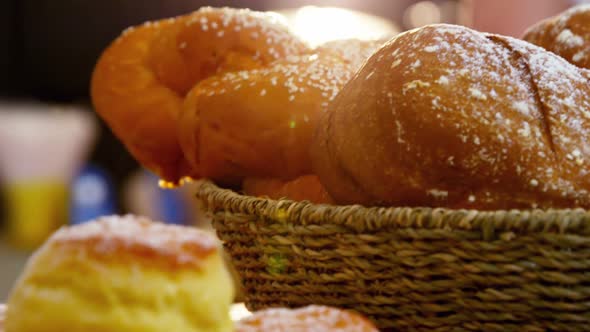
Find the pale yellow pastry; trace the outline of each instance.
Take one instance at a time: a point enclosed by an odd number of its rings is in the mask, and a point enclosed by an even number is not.
[[[108,217],[82,225],[62,229],[55,233],[31,259],[9,298],[4,332],[160,332],[164,331],[185,332],[228,332],[234,329],[228,312],[234,295],[233,282],[224,265],[218,241],[210,235],[196,229],[155,223],[140,217],[127,216],[123,217]]]

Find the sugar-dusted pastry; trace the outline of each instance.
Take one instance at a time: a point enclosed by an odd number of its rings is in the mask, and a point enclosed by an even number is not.
[[[176,123],[185,95],[194,85],[210,76],[224,72],[261,68],[276,60],[308,51],[308,47],[296,37],[272,15],[240,9],[206,7],[188,15],[147,23],[127,30],[104,51],[94,70],[91,87],[92,100],[96,110],[131,153],[139,162],[166,180],[175,181],[191,173],[183,157],[176,134]]]
[[[339,204],[358,203],[369,205],[398,206],[417,206],[486,209],[590,207],[590,71],[574,66],[558,56],[532,44],[508,37],[478,32],[464,27],[440,24],[428,26],[398,35],[373,54],[359,72],[342,90],[330,105],[326,114],[319,122],[312,147],[314,170],[331,197]]]
[[[309,155],[309,147],[319,117],[329,102],[354,73],[349,66],[336,57],[309,54],[277,61],[267,68],[237,72],[231,72],[213,77],[198,84],[187,96],[179,123],[180,142],[186,157],[198,177],[206,177],[223,184],[239,184],[245,177],[269,177],[288,180],[311,172],[311,161]]]
[[[525,33],[523,39],[542,47],[561,56],[570,62],[578,66],[590,69],[590,5],[586,4],[573,7],[553,17],[542,20],[528,29]]]
[[[233,283],[222,259],[220,245],[214,237],[197,229],[156,223],[140,217],[129,216],[119,217],[112,216],[84,224],[60,229],[33,255],[10,295],[5,320],[5,332],[55,332],[59,331],[78,332],[100,331],[105,332],[159,332],[164,331],[187,332],[229,332],[233,329],[229,311],[234,296]]]
[[[236,328],[236,332],[378,332],[377,328],[365,318],[358,314],[352,312],[330,307],[315,305],[311,305],[303,308],[295,309],[278,308],[262,310],[254,313],[250,316],[243,319],[238,322]]]

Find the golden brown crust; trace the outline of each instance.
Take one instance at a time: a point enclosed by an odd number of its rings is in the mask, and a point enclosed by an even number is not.
[[[242,187],[244,193],[251,196],[264,197],[275,199],[287,199],[295,201],[307,201],[319,204],[331,204],[333,201],[319,180],[318,176],[312,175],[304,175],[288,181],[266,178],[248,178],[244,180]]]
[[[351,312],[324,306],[313,305],[297,309],[287,309],[281,308],[261,310],[242,320],[237,323],[236,332],[306,332],[319,331],[342,332],[378,332],[377,328],[365,318],[358,314]]]
[[[175,136],[169,134],[174,132],[176,117],[183,99],[176,92],[160,84],[152,71],[145,66],[145,59],[149,53],[151,42],[160,30],[175,24],[171,19],[157,24],[148,24],[129,30],[116,40],[102,55],[94,70],[91,86],[91,93],[94,106],[97,111],[134,157],[142,164],[166,179],[175,180],[180,176],[183,163],[183,158]]]
[[[313,50],[293,35],[271,15],[245,10],[206,7],[192,14],[146,24],[127,31],[106,50],[97,64],[93,77],[92,94],[96,109],[139,162],[168,181],[177,182],[184,177],[198,178],[206,177],[227,185],[238,185],[246,177],[268,177],[287,180],[312,172],[308,151],[318,118],[343,85],[348,81],[370,54],[382,44],[384,40],[368,41],[351,40],[331,42]]]
[[[590,69],[590,5],[579,5],[550,18],[544,20],[527,29],[523,38],[527,41],[542,47],[563,57],[570,62],[584,68]]]
[[[148,61],[159,79],[164,85],[172,88],[183,96],[197,83],[204,79],[217,74],[264,67],[273,62],[286,56],[300,54],[309,50],[305,43],[294,36],[284,24],[268,13],[251,11],[246,9],[220,8],[204,7],[197,11],[177,18],[176,25],[162,29],[154,40]]]
[[[191,14],[170,19],[147,23],[141,26],[128,29],[106,49],[95,67],[91,86],[93,103],[98,112],[139,162],[165,179],[174,182],[191,173],[182,154],[176,134],[176,124],[184,96],[198,82],[212,75],[222,72],[257,68],[288,55],[301,53],[308,50],[307,46],[293,35],[271,15],[244,10],[206,7]]]
[[[219,243],[212,235],[194,228],[165,224],[154,222],[142,217],[128,215],[104,217],[92,222],[60,229],[49,239],[46,245],[57,253],[76,252],[83,252],[103,260],[117,261],[121,263],[130,262],[142,262],[155,266],[160,266],[165,268],[200,267],[207,258],[220,251]]]
[[[326,109],[329,101],[333,99],[362,63],[362,54],[367,54],[378,47],[379,43],[355,43],[347,49],[326,46],[313,53],[278,60],[265,68],[236,72],[229,72],[211,77],[197,85],[187,95],[179,122],[179,137],[184,153],[192,168],[196,177],[206,177],[225,184],[238,185],[246,177],[267,177],[288,180],[311,172],[311,161],[309,155],[309,148],[319,117]]]
[[[353,73],[348,67],[331,57],[319,57],[315,55],[303,55],[279,61],[268,68],[243,72],[229,73],[209,79],[196,86],[188,95],[179,125],[179,134],[182,148],[196,173],[200,176],[230,184],[239,184],[244,177],[265,176],[289,179],[312,171],[308,151],[319,115]]]
[[[463,27],[447,25],[433,25],[405,33],[393,39],[371,57],[354,79],[350,81],[330,106],[328,112],[319,125],[312,150],[314,169],[330,194],[339,203],[361,203],[369,205],[438,206],[461,208],[496,209],[542,207],[589,207],[590,123],[588,83],[589,72],[569,64],[561,58],[532,45],[512,38],[480,33]]]

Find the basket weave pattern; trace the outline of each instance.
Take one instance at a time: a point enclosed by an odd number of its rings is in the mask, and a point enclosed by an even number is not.
[[[418,208],[366,208],[358,206],[330,206],[299,202],[269,200],[244,196],[217,187],[209,181],[198,184],[197,196],[213,220],[213,224],[242,280],[247,308],[254,310],[277,306],[296,307],[311,304],[323,304],[353,309],[371,318],[381,327],[403,331],[590,331],[590,213],[583,210],[511,211],[480,212],[476,211]]]

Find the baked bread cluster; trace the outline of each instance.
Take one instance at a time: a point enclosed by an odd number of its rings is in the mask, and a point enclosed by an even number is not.
[[[184,178],[208,178],[251,195],[335,204],[363,204],[369,206],[420,206],[476,209],[480,210],[590,207],[590,69],[590,6],[579,6],[536,24],[525,33],[524,40],[475,31],[458,25],[436,24],[408,31],[385,41],[338,40],[313,49],[293,35],[275,16],[247,10],[208,8],[177,18],[152,22],[125,31],[101,56],[93,73],[92,96],[95,108],[138,161],[168,181],[177,183]],[[224,261],[218,241],[211,235],[195,229],[161,224],[136,216],[114,216],[58,230],[32,257],[8,299],[4,323],[5,332],[172,331],[246,332],[377,331],[373,324],[356,313],[318,305],[294,309],[272,308],[258,312],[234,324],[228,314],[234,297],[234,283]]]
[[[127,30],[106,50],[97,63],[92,80],[92,97],[95,108],[138,161],[168,181],[175,182],[184,177],[213,179],[224,185],[240,185],[242,180],[249,177],[268,177],[286,180],[311,173],[311,163],[308,151],[319,116],[361,64],[384,41],[336,41],[312,49],[294,35],[273,15],[245,10],[207,7],[185,16],[149,23]]]
[[[528,29],[523,36],[524,40],[542,47],[561,56],[570,62],[578,66],[590,69],[590,5],[579,5],[555,16],[541,21]]]
[[[297,38],[272,15],[244,10],[207,8],[174,19],[155,22],[127,31],[107,49],[95,68],[92,91],[96,109],[141,163],[167,180],[208,178],[223,186],[242,190],[249,195],[312,201],[318,203],[489,209],[590,207],[589,147],[590,107],[587,61],[590,50],[590,6],[579,6],[529,28],[523,40],[475,31],[462,26],[442,24],[432,25],[405,32],[386,41],[334,41],[313,49]]]
[[[377,331],[371,323],[357,314],[330,307],[316,306],[292,310],[279,308],[254,314],[236,325],[230,317],[230,307],[234,298],[233,282],[222,258],[220,245],[214,236],[194,228],[162,224],[139,217],[129,215],[106,217],[80,225],[60,229],[32,256],[10,295],[4,321],[4,307],[0,305],[0,329],[4,332],[37,332],[58,331],[81,332],[95,331],[112,332],[152,331],[207,332],[255,331],[266,332],[289,331],[293,332],[320,331]]]
[[[526,42],[508,37],[481,33],[464,27],[448,25],[435,25],[407,32],[392,40],[374,54],[331,104],[328,111],[319,124],[312,151],[315,171],[331,196],[339,203],[360,203],[368,205],[413,206],[437,206],[482,209],[534,208],[590,206],[590,145],[590,113],[589,72],[573,65],[556,55]]]

